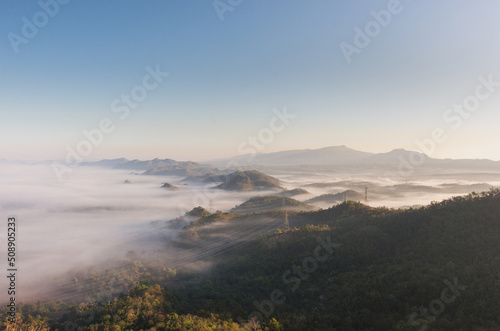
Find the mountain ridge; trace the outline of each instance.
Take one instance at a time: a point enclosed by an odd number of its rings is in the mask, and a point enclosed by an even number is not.
[[[420,167],[433,167],[474,170],[496,170],[500,164],[500,161],[485,159],[453,159],[449,158],[441,159],[431,157],[421,152],[399,148],[383,153],[372,153],[355,150],[344,145],[330,146],[317,149],[301,149],[264,153],[238,155],[230,158],[200,162],[186,161],[178,161],[168,158],[163,159],[141,160],[136,159],[130,160],[125,158],[107,159],[91,162],[82,162],[81,165],[88,166],[103,166],[115,169],[124,169],[142,171],[146,175],[156,175],[163,176],[168,175],[189,177],[193,180],[199,180],[203,176],[225,175],[236,169],[241,171],[259,168],[260,171],[266,167],[305,167],[309,166],[324,167],[347,167],[352,170],[357,169],[378,168],[383,169],[404,170]]]

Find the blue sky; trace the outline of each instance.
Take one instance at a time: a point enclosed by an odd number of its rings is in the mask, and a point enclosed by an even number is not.
[[[23,38],[23,16],[32,24],[42,8],[38,1],[12,1],[0,0],[0,104],[1,110],[0,159],[63,159],[69,147],[74,149],[85,137],[81,131],[96,129],[103,118],[111,118],[115,127],[84,159],[120,157],[141,158],[168,157],[181,160],[203,160],[235,155],[241,142],[267,128],[274,115],[273,109],[285,109],[297,117],[262,148],[262,152],[341,145],[370,152],[385,152],[395,148],[419,149],[415,141],[429,139],[433,130],[441,127],[449,139],[436,145],[433,157],[500,159],[500,129],[500,86],[455,128],[442,118],[446,110],[474,94],[481,76],[500,83],[499,2],[494,0],[475,1],[447,0],[438,2],[401,0],[387,25],[371,37],[370,43],[347,61],[340,46],[343,42],[354,46],[355,27],[365,31],[373,19],[372,11],[388,10],[392,1],[257,1],[243,0],[220,18],[212,1],[92,1],[72,0],[59,6],[58,12],[39,25],[37,34],[14,48],[11,39],[13,34]],[[112,110],[112,102],[142,83],[150,68],[158,67],[170,74],[122,121]]]

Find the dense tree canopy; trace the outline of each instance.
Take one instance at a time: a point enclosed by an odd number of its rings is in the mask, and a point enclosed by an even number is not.
[[[418,209],[398,210],[369,207],[360,203],[349,201],[325,210],[290,214],[290,228],[281,227],[217,254],[210,259],[210,268],[196,271],[171,266],[161,259],[149,259],[137,254],[129,254],[127,261],[111,270],[94,270],[78,274],[71,285],[88,296],[77,303],[66,301],[43,301],[21,305],[18,324],[8,326],[8,330],[354,330],[423,330],[423,326],[431,330],[496,330],[500,328],[500,200],[500,191],[492,190],[484,193],[453,198]],[[192,240],[193,246],[208,244],[212,232],[199,230],[218,222],[240,224],[242,215],[218,212],[210,215],[204,212],[200,219],[184,230],[183,245]],[[245,217],[257,217],[263,215],[253,214]],[[278,218],[284,212],[275,212]]]

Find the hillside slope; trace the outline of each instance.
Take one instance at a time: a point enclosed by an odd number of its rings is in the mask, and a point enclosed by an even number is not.
[[[224,190],[235,191],[247,191],[262,190],[283,189],[281,185],[279,180],[273,177],[267,175],[261,172],[254,170],[247,171],[237,171],[227,176],[222,176],[226,181],[216,187]]]
[[[309,211],[317,209],[316,207],[307,204],[291,198],[276,196],[256,196],[235,207],[231,211],[242,214],[255,212],[259,212],[277,210]]]

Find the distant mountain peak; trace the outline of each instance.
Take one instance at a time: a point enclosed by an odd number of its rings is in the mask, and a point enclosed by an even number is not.
[[[387,153],[382,153],[378,154],[381,155],[385,154],[386,155],[391,154],[404,155],[413,154],[413,153],[417,154],[421,154],[427,156],[427,155],[419,151],[416,151],[408,150],[401,148],[397,148],[399,149],[394,149]]]
[[[401,148],[396,148],[398,149],[394,149],[387,153],[407,153],[412,152],[412,151]]]
[[[294,165],[298,166],[307,165],[328,165],[351,164],[367,158],[373,155],[372,153],[357,151],[344,145],[338,146],[330,146],[318,149],[285,150],[285,151],[266,153],[260,153],[255,155],[249,160],[248,155],[241,155],[234,160],[241,160],[250,164],[269,166],[287,166]]]
[[[316,150],[348,150],[352,151],[354,150],[344,145],[340,145],[338,146],[329,146],[322,148]]]

